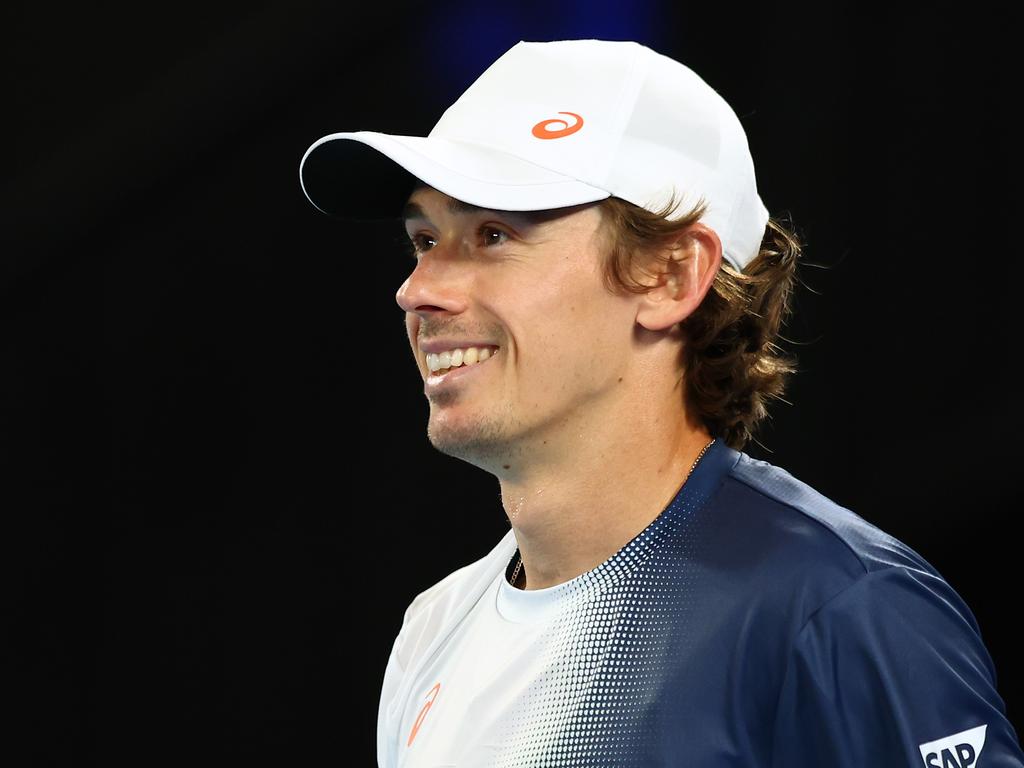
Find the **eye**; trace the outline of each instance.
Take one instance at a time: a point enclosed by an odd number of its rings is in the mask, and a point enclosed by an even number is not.
[[[483,225],[479,231],[482,236],[482,240],[485,246],[496,245],[501,245],[504,241],[499,238],[494,238],[493,235],[504,236],[505,240],[509,237],[508,233],[491,225]]]
[[[413,256],[415,256],[424,251],[429,250],[429,247],[424,245],[425,241],[436,245],[436,240],[432,237],[423,233],[414,234],[410,239],[410,244]]]

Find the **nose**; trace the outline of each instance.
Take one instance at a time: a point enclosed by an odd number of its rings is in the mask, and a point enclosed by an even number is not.
[[[444,247],[438,244],[418,257],[416,266],[397,291],[395,297],[400,308],[407,313],[417,313],[422,315],[442,311],[457,313],[464,309],[465,301],[460,285],[465,277],[465,270],[460,271],[456,263],[460,259],[456,248],[449,248],[446,253]]]

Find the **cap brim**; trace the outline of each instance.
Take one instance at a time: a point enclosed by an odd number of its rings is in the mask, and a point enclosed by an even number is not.
[[[399,218],[402,207],[418,180],[454,198],[488,209],[518,211],[553,209],[601,200],[610,196],[610,192],[544,168],[510,154],[476,144],[433,137],[418,137],[360,131],[329,134],[309,146],[300,163],[300,184],[309,201],[323,212],[340,218],[366,220]]]

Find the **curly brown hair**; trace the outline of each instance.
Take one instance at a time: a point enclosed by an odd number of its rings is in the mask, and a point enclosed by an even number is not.
[[[699,307],[681,323],[686,342],[682,351],[686,405],[713,435],[739,451],[754,437],[755,429],[767,415],[768,398],[782,400],[788,378],[797,371],[797,359],[783,353],[775,341],[782,338],[780,331],[790,314],[798,261],[803,245],[794,230],[778,219],[769,218],[758,255],[740,272],[725,260]],[[701,202],[685,215],[670,219],[680,204],[674,197],[661,210],[652,212],[614,196],[601,200],[602,230],[608,243],[604,265],[604,279],[609,291],[639,293],[649,290],[651,285],[633,278],[637,270],[649,274],[650,265],[673,258],[651,245],[679,235],[702,217],[708,204]]]

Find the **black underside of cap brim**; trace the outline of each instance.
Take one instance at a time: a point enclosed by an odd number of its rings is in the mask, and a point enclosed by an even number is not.
[[[418,179],[396,162],[381,152],[359,141],[348,139],[336,139],[319,144],[309,155],[302,166],[302,183],[307,194],[317,207],[333,216],[348,220],[399,219],[404,205]]]

